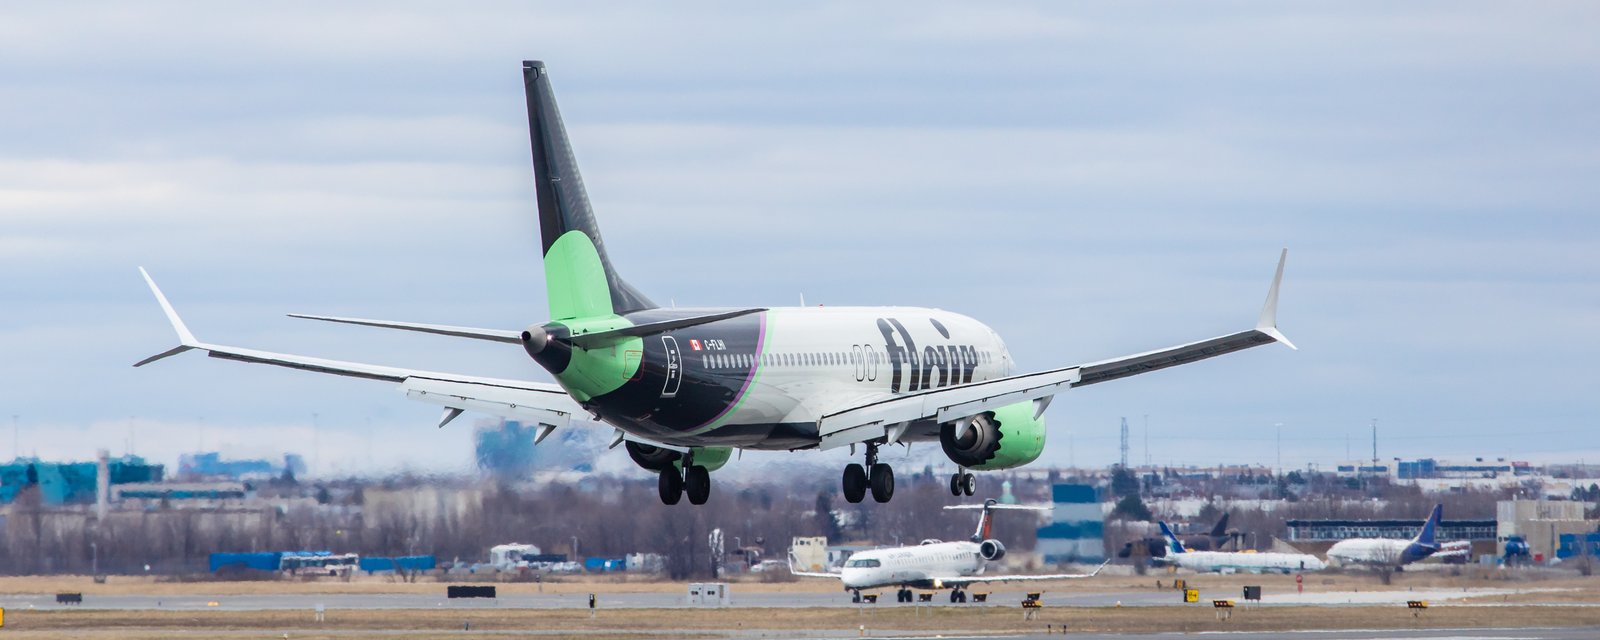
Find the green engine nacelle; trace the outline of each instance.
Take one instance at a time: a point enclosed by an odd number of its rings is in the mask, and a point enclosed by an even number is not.
[[[1037,459],[1042,453],[1045,440],[1044,422],[1042,417],[1034,418],[1034,402],[1028,401],[1006,406],[974,417],[969,427],[958,433],[956,423],[947,423],[941,427],[941,445],[949,458],[962,467],[975,470],[1000,470],[1023,466]]]
[[[694,447],[693,452],[693,461],[696,466],[703,466],[709,471],[715,471],[723,467],[732,457],[733,449],[728,447]],[[682,462],[681,457],[676,464],[681,468]]]

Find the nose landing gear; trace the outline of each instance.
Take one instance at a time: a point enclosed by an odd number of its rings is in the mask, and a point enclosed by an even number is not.
[[[976,490],[976,480],[974,475],[968,472],[963,469],[952,475],[950,481],[950,490],[953,496],[971,496],[975,494]]]
[[[842,482],[843,494],[848,503],[861,503],[869,489],[875,502],[886,503],[892,498],[895,486],[892,468],[888,464],[877,462],[878,445],[874,443],[866,443],[865,465],[852,463],[845,467]]]

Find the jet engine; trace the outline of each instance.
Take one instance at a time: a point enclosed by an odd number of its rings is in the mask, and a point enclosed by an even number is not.
[[[639,443],[627,440],[624,445],[628,454],[633,461],[644,469],[658,472],[672,465],[681,459],[681,453],[652,445]]]
[[[951,461],[964,468],[976,470],[993,470],[1015,468],[1034,461],[1042,453],[1044,442],[1044,423],[1042,417],[1034,419],[1034,403],[1029,401],[1003,407],[975,416],[965,423],[952,422],[941,425],[940,441],[944,451]]]
[[[649,444],[627,441],[624,445],[631,459],[643,469],[658,472],[674,465],[681,466],[683,455],[678,452]],[[732,449],[727,447],[696,447],[692,449],[694,465],[706,467],[708,471],[715,471],[725,465],[732,456]]]
[[[986,560],[991,561],[995,561],[1004,557],[1006,552],[1005,548],[1000,541],[993,539],[988,539],[980,543],[979,550],[980,555]]]

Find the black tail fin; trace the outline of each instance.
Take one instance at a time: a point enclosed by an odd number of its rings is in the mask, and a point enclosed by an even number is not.
[[[1229,518],[1229,513],[1225,512],[1218,521],[1210,533],[1210,537],[1216,540],[1226,537],[1227,533],[1227,525]]]
[[[537,61],[524,61],[524,75],[539,216],[552,319],[559,319],[631,312],[658,306],[620,278],[610,263],[563,125],[544,63]],[[586,242],[575,239],[562,240],[574,232],[580,233]],[[597,269],[603,271],[604,296],[599,289],[601,283]],[[580,245],[592,245],[592,250]]]

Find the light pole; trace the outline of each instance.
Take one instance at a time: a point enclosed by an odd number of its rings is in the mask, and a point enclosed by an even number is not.
[[[1277,475],[1281,477],[1282,473],[1281,444],[1281,428],[1283,425],[1282,421],[1277,423],[1275,423],[1277,455]]]

